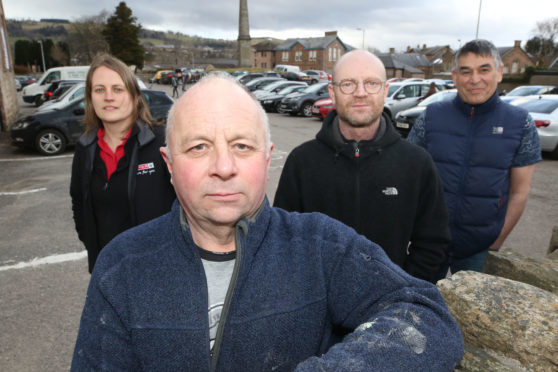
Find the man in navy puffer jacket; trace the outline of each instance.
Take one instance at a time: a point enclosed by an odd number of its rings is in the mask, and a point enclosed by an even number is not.
[[[170,171],[178,199],[170,213],[121,234],[103,249],[93,272],[82,317],[71,370],[254,371],[405,371],[414,370],[451,371],[463,356],[463,341],[459,330],[435,286],[410,276],[389,260],[381,248],[345,225],[319,213],[307,214],[290,213],[269,206],[265,192],[272,150],[267,117],[257,102],[235,80],[215,75],[206,78],[186,92],[170,112],[167,127],[167,147],[160,149]],[[331,333],[334,326],[353,330],[341,342],[332,345]]]
[[[442,180],[450,219],[451,243],[448,248],[446,260],[438,274],[438,279],[445,277],[449,268],[453,274],[460,270],[482,271],[489,250],[498,250],[519,219],[526,205],[535,163],[541,160],[541,153],[537,131],[533,120],[525,110],[501,101],[496,90],[501,79],[504,67],[497,50],[491,42],[484,40],[474,40],[467,43],[456,53],[454,70],[452,74],[458,94],[453,101],[430,104],[416,121],[407,139],[425,148],[432,156]]]

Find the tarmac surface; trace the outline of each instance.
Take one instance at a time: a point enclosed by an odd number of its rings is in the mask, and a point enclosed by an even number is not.
[[[58,157],[44,157],[31,150],[24,150],[11,146],[8,133],[2,132],[0,138],[0,294],[0,371],[60,371],[69,369],[89,278],[86,255],[74,229],[69,192],[70,173],[73,148]],[[504,248],[509,248],[535,258],[545,257],[553,226],[558,224],[558,161],[545,159],[536,169],[529,201],[522,219],[504,244]],[[269,201],[273,200],[277,183],[286,157],[295,146],[314,137],[322,124],[318,119],[269,114],[274,147],[267,191]],[[34,111],[34,107],[21,102],[21,115]],[[170,97],[172,91],[170,86],[154,86],[152,88],[166,90]]]

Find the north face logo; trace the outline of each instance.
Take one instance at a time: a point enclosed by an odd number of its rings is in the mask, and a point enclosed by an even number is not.
[[[398,195],[398,190],[394,187],[386,187],[382,192],[383,194],[389,196],[393,196]]]

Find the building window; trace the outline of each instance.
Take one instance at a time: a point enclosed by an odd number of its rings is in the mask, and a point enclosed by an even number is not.
[[[336,61],[337,59],[337,50],[335,47],[333,50],[333,61]]]
[[[519,70],[519,63],[518,61],[514,61],[512,64],[511,73],[513,74],[517,74]]]
[[[266,62],[262,62],[261,65],[262,68],[266,68],[267,67],[267,63]]]
[[[328,48],[329,61],[331,62],[332,60],[332,48]]]
[[[296,51],[295,54],[295,61],[302,61],[302,51]]]
[[[509,66],[507,65],[504,66],[503,74],[508,74],[509,72]]]
[[[266,57],[266,53],[264,50],[262,53],[262,57]]]
[[[289,59],[289,52],[282,52],[282,61],[288,61]]]
[[[317,51],[315,50],[311,50],[313,51],[309,51],[309,61],[316,61],[317,59]]]

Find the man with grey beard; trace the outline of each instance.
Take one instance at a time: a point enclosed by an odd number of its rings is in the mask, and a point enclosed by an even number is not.
[[[432,159],[426,151],[401,139],[387,116],[382,115],[384,105],[388,90],[385,67],[377,57],[367,51],[355,50],[344,55],[337,63],[333,71],[333,81],[329,88],[330,95],[336,107],[324,120],[323,125],[315,139],[305,143],[294,149],[286,160],[273,205],[290,211],[323,213],[339,220],[381,246],[393,262],[412,275],[425,280],[434,281],[436,272],[445,258],[445,250],[450,240],[447,212],[441,183]]]

